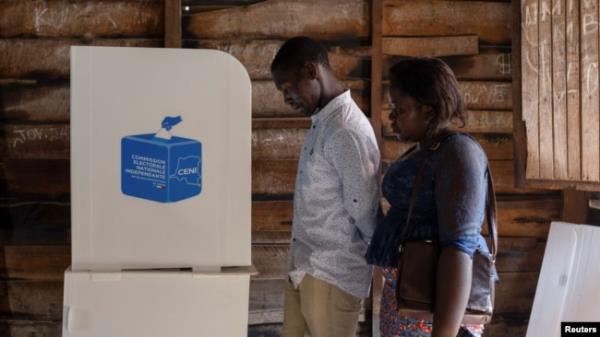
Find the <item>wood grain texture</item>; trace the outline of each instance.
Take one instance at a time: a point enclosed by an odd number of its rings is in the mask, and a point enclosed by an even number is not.
[[[479,110],[512,110],[512,90],[510,83],[483,81],[462,81],[459,83],[462,92],[464,100],[468,109]]]
[[[229,39],[242,37],[246,39],[273,38],[288,38],[300,35],[329,40],[347,38],[353,39],[369,37],[368,2],[361,0],[332,0],[326,1],[310,0],[304,1],[282,0],[271,0],[247,6],[235,7],[228,9],[199,13],[191,16],[186,31],[193,36],[200,39]],[[323,19],[323,14],[327,12],[327,20]]]
[[[237,58],[244,65],[252,80],[267,80],[272,78],[270,70],[270,66],[273,59],[283,42],[282,40],[201,40],[186,43],[195,47],[221,50],[226,52]],[[335,75],[340,79],[368,77],[368,64],[365,51],[360,48],[346,48],[337,46],[335,47],[330,47],[328,55],[331,67]]]
[[[164,30],[165,48],[180,48],[182,45],[182,11],[181,0],[164,0]]]
[[[520,81],[517,77],[517,82],[521,84],[522,102],[521,114],[525,125],[526,139],[524,139],[527,149],[523,151],[527,153],[526,166],[526,178],[540,178],[540,154],[539,131],[539,68],[539,29],[538,25],[539,21],[538,0],[523,0],[521,10],[522,16],[521,20],[522,34],[521,44],[520,48],[521,52],[521,58],[518,62],[522,65]],[[525,169],[524,165],[521,169]]]
[[[434,57],[460,55],[473,55],[478,54],[479,47],[477,35],[467,35],[465,36],[451,36],[429,37],[383,37],[383,53],[388,55],[429,57]]]
[[[500,80],[506,81],[511,79],[512,71],[511,53],[504,51],[491,50],[491,51],[480,50],[480,54],[469,56],[464,56],[444,57],[442,58],[452,69],[456,77],[460,80],[485,80],[489,81]]]
[[[373,0],[371,3],[371,59],[371,74],[370,100],[371,124],[373,127],[375,136],[379,148],[382,144],[382,111],[383,89],[382,80],[384,76],[382,72],[383,62],[383,41],[382,31],[383,9],[383,0]]]
[[[552,0],[540,0],[539,40],[539,133],[540,155],[540,178],[545,179],[553,179],[554,175],[554,159],[553,136],[553,97],[552,74],[553,70],[552,57],[552,18],[551,11],[547,9],[552,7]]]
[[[37,194],[52,197],[64,196],[70,193],[70,164],[68,160],[60,159],[55,160],[33,159],[4,159],[0,164],[0,185],[5,186],[4,192],[10,194]]]
[[[427,36],[466,35],[473,34],[478,36],[480,40],[492,44],[510,44],[510,4],[506,3],[458,1],[402,0],[389,0],[384,2],[383,36]]]
[[[566,50],[566,11],[565,0],[552,0],[552,69],[552,77],[553,133],[553,150],[554,162],[553,177],[562,180],[566,179],[568,175],[568,160],[567,145],[568,141],[567,132],[567,73]]]
[[[69,74],[70,46],[77,45],[112,46],[135,47],[158,47],[162,46],[162,40],[138,39],[109,39],[95,40],[59,39],[2,39],[0,42],[0,50],[4,50],[0,55],[0,77],[11,78],[21,78],[28,77],[50,79],[63,78],[68,78]]]
[[[68,84],[52,84],[50,85],[17,85],[4,87],[0,85],[0,119],[12,122],[33,122],[37,123],[42,122],[69,122],[69,116],[70,93]]]
[[[3,14],[0,18],[0,37],[15,37],[24,36],[47,37],[84,37],[88,39],[100,37],[126,37],[159,36],[163,33],[163,9],[160,3],[144,1],[76,1],[55,0],[51,1],[16,1],[0,2],[0,10]]]
[[[2,226],[0,226],[0,246],[9,245],[25,245],[40,244],[45,245],[64,244],[70,241],[70,230],[71,226],[70,219],[70,204],[67,198],[54,199],[41,195],[12,195],[4,197],[0,203],[0,219],[2,219]]]
[[[580,39],[579,14],[580,0],[567,0],[566,16],[566,55],[567,73],[566,77],[567,85],[567,118],[566,122],[567,128],[567,145],[568,178],[571,180],[581,180],[581,127],[580,123],[581,115],[580,110],[581,106],[580,65]]]
[[[29,124],[27,125],[5,125],[0,128],[0,133],[3,137],[4,149],[0,145],[0,152],[4,158],[21,159],[69,159],[70,132],[68,124],[34,125]]]
[[[596,182],[600,181],[600,107],[599,92],[598,88],[599,84],[599,72],[598,68],[599,56],[599,33],[598,24],[599,16],[598,12],[599,8],[597,1],[583,1],[581,4],[581,35],[580,39],[581,43],[581,101],[581,141],[582,145],[581,150],[581,171],[581,180],[586,181]]]

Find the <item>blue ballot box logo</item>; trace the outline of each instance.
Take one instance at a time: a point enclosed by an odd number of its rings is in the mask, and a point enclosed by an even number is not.
[[[158,133],[134,135],[123,137],[121,141],[121,190],[126,195],[165,203],[178,201],[199,195],[202,187],[202,144],[196,140],[174,136],[171,135],[170,130],[182,121],[181,116],[164,118]]]

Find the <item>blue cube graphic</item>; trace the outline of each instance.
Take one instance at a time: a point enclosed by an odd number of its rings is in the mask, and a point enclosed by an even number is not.
[[[178,201],[199,195],[202,188],[202,144],[196,140],[173,136],[169,139],[160,138],[153,134],[141,134],[123,137],[121,141],[121,187],[122,193],[131,196],[165,203]]]

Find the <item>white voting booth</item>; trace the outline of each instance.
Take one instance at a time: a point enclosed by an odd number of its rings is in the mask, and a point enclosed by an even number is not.
[[[526,337],[561,337],[561,322],[600,322],[600,265],[597,260],[600,255],[600,227],[587,225],[579,225],[560,222],[553,222],[551,226],[530,319]]]
[[[137,48],[73,47],[71,51],[71,164],[72,208],[72,266],[65,274],[63,336],[84,337],[247,336],[249,281],[252,272],[250,251],[251,167],[251,85],[247,72],[240,63],[228,54],[217,51]]]

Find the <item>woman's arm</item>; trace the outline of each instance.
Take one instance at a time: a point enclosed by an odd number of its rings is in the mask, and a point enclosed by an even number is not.
[[[436,286],[436,293],[432,337],[455,337],[459,329],[467,304],[470,293],[472,274],[472,258],[479,243],[480,232],[484,217],[485,201],[487,190],[487,161],[483,152],[477,143],[465,136],[455,136],[440,148],[441,156],[435,171],[435,193],[439,230],[439,240],[442,251],[438,263]]]
[[[472,258],[464,252],[451,246],[442,249],[439,261],[437,276],[433,328],[432,337],[456,337],[465,311],[471,288],[472,264]]]

